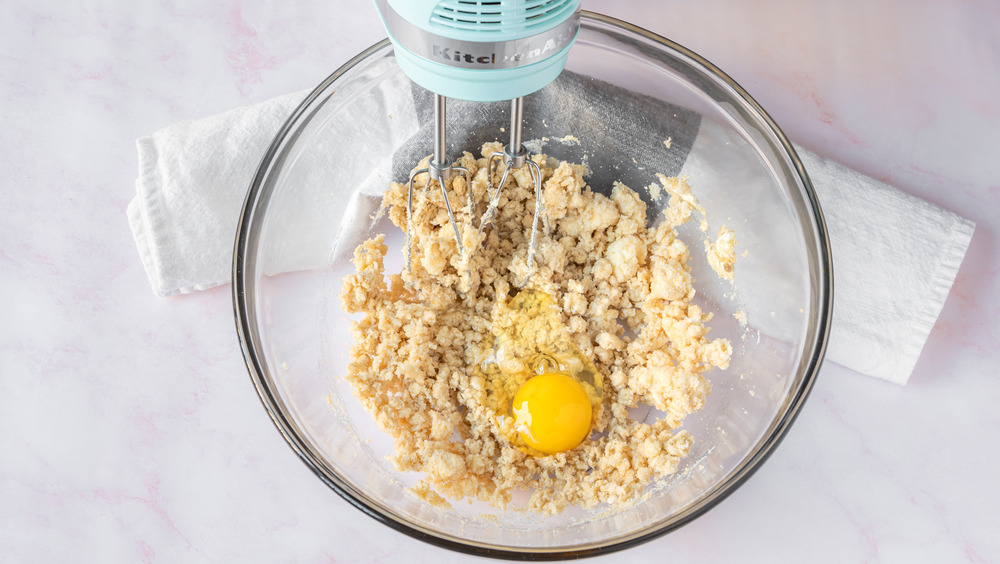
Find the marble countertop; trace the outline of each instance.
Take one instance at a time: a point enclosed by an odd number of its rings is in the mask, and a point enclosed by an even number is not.
[[[179,120],[200,117],[315,85],[351,56],[385,36],[370,2],[156,1],[99,0],[72,3],[10,0],[0,21],[0,180],[0,301],[0,561],[9,562],[450,562],[475,560],[413,540],[364,516],[316,479],[275,430],[250,383],[235,333],[229,287],[164,300],[151,294],[124,211],[135,190],[137,138]],[[584,0],[584,7],[639,24],[693,49],[727,71],[767,109],[790,137],[801,145],[976,221],[978,227],[949,299],[906,387],[879,381],[827,363],[797,423],[771,458],[743,487],[703,517],[673,534],[598,561],[745,562],[995,562],[1000,560],[996,470],[1000,464],[1000,378],[1000,247],[1000,7],[987,0],[910,2],[903,0],[828,2],[714,0],[706,2]]]

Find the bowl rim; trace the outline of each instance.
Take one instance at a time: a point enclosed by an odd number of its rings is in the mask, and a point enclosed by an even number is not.
[[[787,409],[773,424],[773,429],[753,454],[734,468],[729,479],[719,483],[696,505],[680,513],[668,522],[663,522],[610,543],[582,548],[511,548],[449,538],[400,518],[378,504],[366,502],[367,496],[343,481],[316,456],[296,432],[297,425],[283,412],[274,391],[268,385],[264,363],[251,342],[255,318],[248,293],[248,274],[255,259],[248,251],[251,231],[262,188],[283,147],[298,136],[293,129],[314,102],[330,85],[374,53],[390,45],[389,38],[381,40],[353,57],[330,75],[305,97],[280,128],[262,158],[248,188],[237,227],[232,268],[232,295],[236,329],[248,372],[264,408],[287,443],[312,472],[350,504],[381,523],[409,536],[436,546],[472,555],[494,558],[543,561],[582,558],[612,553],[639,545],[676,530],[709,511],[744,484],[773,452],[797,417],[813,387],[824,358],[829,338],[833,303],[833,279],[831,250],[825,219],[817,196],[805,169],[792,144],[768,113],[734,80],[709,61],[687,48],[658,34],[619,19],[594,12],[581,10],[581,23],[591,21],[617,28],[660,44],[690,59],[734,91],[773,133],[802,183],[803,195],[814,222],[819,268],[817,273],[818,307],[816,338],[810,350],[803,350],[803,359],[808,358],[802,382],[792,395]]]

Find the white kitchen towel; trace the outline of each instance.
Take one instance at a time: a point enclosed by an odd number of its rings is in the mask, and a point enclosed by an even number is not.
[[[154,293],[162,297],[212,288],[230,280],[236,227],[247,188],[262,156],[282,124],[304,97],[306,93],[294,93],[206,118],[178,123],[137,140],[139,174],[136,184],[137,195],[128,205],[127,214],[140,255]]]
[[[854,370],[902,384],[906,383],[952,286],[973,234],[974,222],[852,170],[843,165],[798,148],[798,153],[817,192],[828,228],[834,264],[835,303],[827,357]]]
[[[946,299],[975,228],[971,221],[797,147],[823,208],[829,230],[835,272],[835,304],[827,358],[859,372],[904,385]],[[299,92],[208,118],[175,124],[138,140],[139,174],[136,184],[137,194],[128,207],[128,219],[154,294],[161,296],[189,293],[228,283],[231,278],[233,241],[243,200],[259,160],[284,121],[305,95]],[[329,262],[329,249],[308,251],[286,258],[279,270],[321,268]],[[685,156],[694,144],[719,143],[718,130],[708,122],[694,123],[692,140],[674,137],[675,144],[686,145]],[[416,109],[411,116],[394,116],[395,138],[424,137]],[[390,162],[374,165],[377,174],[357,181],[383,187],[387,176],[397,176]],[[670,172],[698,177],[703,172],[694,158]],[[367,214],[369,205],[354,198],[344,206],[361,205],[357,211]]]

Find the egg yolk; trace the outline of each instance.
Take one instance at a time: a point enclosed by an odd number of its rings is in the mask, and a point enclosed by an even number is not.
[[[512,402],[515,429],[528,446],[547,454],[554,454],[568,450],[580,444],[589,434],[592,416],[592,404],[583,386],[573,378],[563,373],[546,373],[529,378],[518,390]]]

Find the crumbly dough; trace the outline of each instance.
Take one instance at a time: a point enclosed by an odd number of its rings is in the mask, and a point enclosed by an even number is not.
[[[514,171],[502,191],[494,226],[481,232],[471,227],[467,199],[469,187],[460,175],[447,182],[449,198],[463,232],[464,257],[459,255],[439,187],[424,191],[425,174],[417,177],[412,232],[412,270],[386,276],[383,259],[388,250],[381,235],[360,245],[353,256],[357,272],[345,278],[340,299],[346,312],[365,314],[353,324],[354,343],[347,376],[359,400],[396,443],[392,461],[398,470],[425,473],[413,492],[438,505],[449,499],[475,498],[505,509],[516,490],[532,491],[526,509],[554,514],[572,503],[588,508],[604,503],[614,506],[631,502],[656,478],[674,473],[695,440],[679,427],[686,416],[702,407],[711,388],[704,372],[728,366],[731,350],[729,340],[708,338],[709,315],[692,302],[695,292],[688,262],[689,250],[673,228],[689,220],[693,209],[701,211],[684,179],[659,178],[672,197],[663,221],[648,229],[645,203],[627,186],[616,184],[608,197],[590,190],[585,181],[586,167],[534,156],[543,173],[543,200],[548,234],[539,232],[534,271],[526,266],[535,192],[526,166]],[[561,319],[574,345],[596,365],[603,377],[603,403],[593,436],[571,451],[538,458],[515,446],[499,428],[478,363],[489,354],[504,323],[495,317],[526,278],[528,286],[551,295],[561,307]],[[481,159],[466,152],[457,164],[470,170],[477,218],[487,202],[486,155],[502,149],[498,142],[484,145]],[[394,225],[406,230],[406,184],[392,183],[382,205]],[[650,425],[629,419],[629,408],[646,403],[666,414]]]

